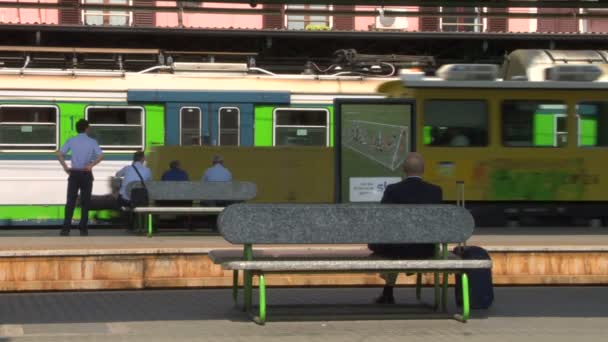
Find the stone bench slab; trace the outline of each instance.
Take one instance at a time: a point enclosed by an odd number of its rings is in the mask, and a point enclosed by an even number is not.
[[[257,187],[254,183],[237,181],[231,182],[203,182],[181,181],[146,181],[145,183],[150,200],[185,201],[248,201],[255,198],[257,194]],[[129,194],[132,189],[142,187],[141,182],[130,182],[126,189]]]
[[[203,214],[207,213],[210,214],[214,214],[221,213],[224,209],[224,207],[135,207],[132,211],[136,213],[164,214],[177,214],[181,213],[186,214]]]
[[[452,205],[398,205],[376,204],[254,204],[242,203],[227,207],[218,218],[218,229],[225,239],[234,244],[355,244],[378,243],[382,244],[399,243],[457,243],[464,242],[472,235],[474,224],[471,214],[464,208]]]
[[[243,270],[273,272],[352,272],[359,271],[363,272],[394,271],[398,270],[405,271],[461,271],[471,269],[488,269],[492,267],[491,260],[378,260],[307,260],[291,260],[287,261],[283,260],[271,261],[230,261],[221,264],[223,269],[232,270]]]
[[[310,261],[323,260],[397,260],[394,258],[389,258],[373,254],[373,252],[366,248],[352,248],[336,250],[321,250],[314,248],[294,248],[284,249],[271,248],[267,249],[253,249],[253,261],[275,261],[306,260]],[[216,264],[220,264],[235,261],[243,261],[243,249],[216,249],[208,253],[209,258]],[[449,260],[461,260],[457,255],[450,253],[448,257]]]

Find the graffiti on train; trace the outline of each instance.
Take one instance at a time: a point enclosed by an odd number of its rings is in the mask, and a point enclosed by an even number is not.
[[[486,185],[485,197],[489,200],[522,200],[541,201],[564,200],[580,200],[584,199],[586,188],[599,183],[599,175],[588,173],[581,160],[565,161],[520,161],[516,162],[496,161],[480,165],[474,172],[474,178],[483,179],[482,183]]]

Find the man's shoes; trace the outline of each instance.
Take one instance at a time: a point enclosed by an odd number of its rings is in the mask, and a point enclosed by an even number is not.
[[[68,228],[62,228],[60,232],[60,236],[69,236],[70,234],[70,229]]]
[[[80,236],[88,236],[88,229],[84,228],[86,229],[80,229]]]
[[[377,304],[395,304],[395,299],[393,298],[395,297],[382,295],[378,297],[373,301]]]

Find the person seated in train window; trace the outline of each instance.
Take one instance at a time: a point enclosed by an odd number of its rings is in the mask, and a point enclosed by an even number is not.
[[[134,182],[140,182],[141,180],[148,181],[152,179],[152,174],[150,169],[144,165],[145,161],[145,155],[143,151],[136,151],[133,156],[133,163],[124,167],[116,173],[116,177],[122,178],[121,188],[120,186],[118,201],[120,206],[128,207],[131,204],[130,195],[127,191],[129,183]]]
[[[463,130],[458,128],[453,128],[455,129],[451,129],[451,138],[450,143],[449,145],[453,147],[463,147],[470,146],[470,141],[468,137],[464,132]]]
[[[181,163],[177,160],[172,160],[169,165],[170,168],[161,176],[161,181],[189,181],[189,175],[185,170],[181,169]]]
[[[207,182],[228,182],[232,181],[232,177],[231,173],[224,165],[224,158],[220,155],[214,155],[212,162],[212,166],[205,171],[202,181]]]

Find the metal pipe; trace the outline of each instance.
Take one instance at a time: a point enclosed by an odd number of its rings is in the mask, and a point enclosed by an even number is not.
[[[255,67],[251,67],[250,66],[249,71],[256,71],[272,76],[277,76],[277,75],[271,72],[261,68]]]
[[[135,74],[143,74],[147,73],[151,71],[160,70],[168,70],[173,69],[169,66],[162,65],[158,65],[140,71]]]

